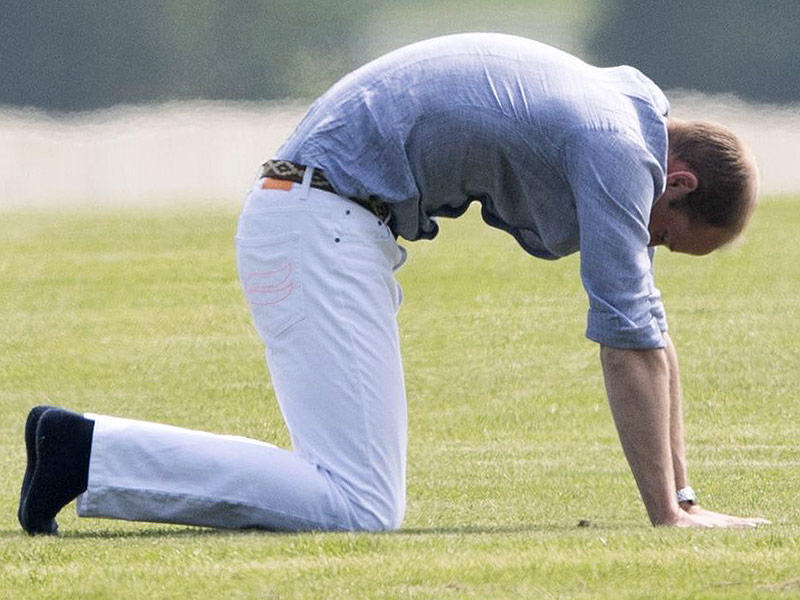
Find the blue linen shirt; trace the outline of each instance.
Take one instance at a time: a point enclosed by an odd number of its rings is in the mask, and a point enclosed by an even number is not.
[[[622,348],[663,348],[666,320],[660,296],[653,279],[653,248],[648,248],[650,208],[664,191],[667,155],[666,117],[670,104],[656,85],[632,67],[597,68],[548,45],[503,34],[459,34],[420,42],[385,55],[346,76],[312,104],[309,111],[275,156],[322,169],[340,195],[363,198],[375,197],[392,206],[392,229],[405,239],[433,238],[438,233],[437,216],[457,217],[474,201],[480,202],[484,221],[511,234],[530,255],[552,260],[580,250],[581,277],[589,299],[587,337],[601,344]]]

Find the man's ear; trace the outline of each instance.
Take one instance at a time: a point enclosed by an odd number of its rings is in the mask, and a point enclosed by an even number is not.
[[[690,193],[696,190],[699,184],[698,180],[695,174],[688,170],[679,171],[667,174],[666,181],[666,186],[674,195],[679,197]]]

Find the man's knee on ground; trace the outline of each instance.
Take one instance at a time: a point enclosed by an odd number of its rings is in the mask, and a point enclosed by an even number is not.
[[[378,507],[374,506],[370,507],[362,506],[356,508],[354,512],[353,526],[353,530],[374,532],[391,531],[399,529],[403,521],[405,514],[405,497],[404,496],[383,502]]]

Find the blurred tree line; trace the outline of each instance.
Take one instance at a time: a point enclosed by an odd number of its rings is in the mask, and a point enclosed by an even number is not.
[[[345,72],[373,57],[360,49],[370,15],[381,7],[377,0],[0,0],[0,104],[34,106],[55,110],[84,110],[124,103],[141,103],[183,98],[254,100],[314,96]],[[692,88],[710,92],[732,92],[747,98],[780,102],[800,100],[800,33],[800,0],[673,0],[594,0],[593,27],[586,40],[589,60],[601,64],[631,64],[641,69],[664,88]],[[416,7],[411,18],[425,19],[424,6],[446,5],[442,0],[403,0]],[[544,7],[552,5],[543,0],[528,3],[532,24]],[[518,33],[524,24],[508,23]],[[449,23],[441,23],[443,34]]]
[[[588,44],[588,49],[606,65],[633,64],[665,89],[682,88],[714,93],[732,93],[748,99],[772,102],[800,102],[800,0],[672,0],[614,0],[603,4],[601,16]]]
[[[103,107],[118,103],[140,103],[178,98],[235,99],[264,99],[317,93],[352,65],[347,53],[365,0],[339,0],[333,3],[273,0],[0,0],[0,103],[35,106],[59,110],[78,110]]]

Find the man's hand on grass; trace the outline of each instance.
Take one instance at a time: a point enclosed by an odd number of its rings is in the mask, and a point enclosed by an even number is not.
[[[703,508],[698,505],[691,505],[682,507],[675,522],[668,524],[671,526],[682,528],[696,527],[701,528],[751,528],[771,523],[767,520],[762,518],[752,518],[727,515],[708,510]]]

